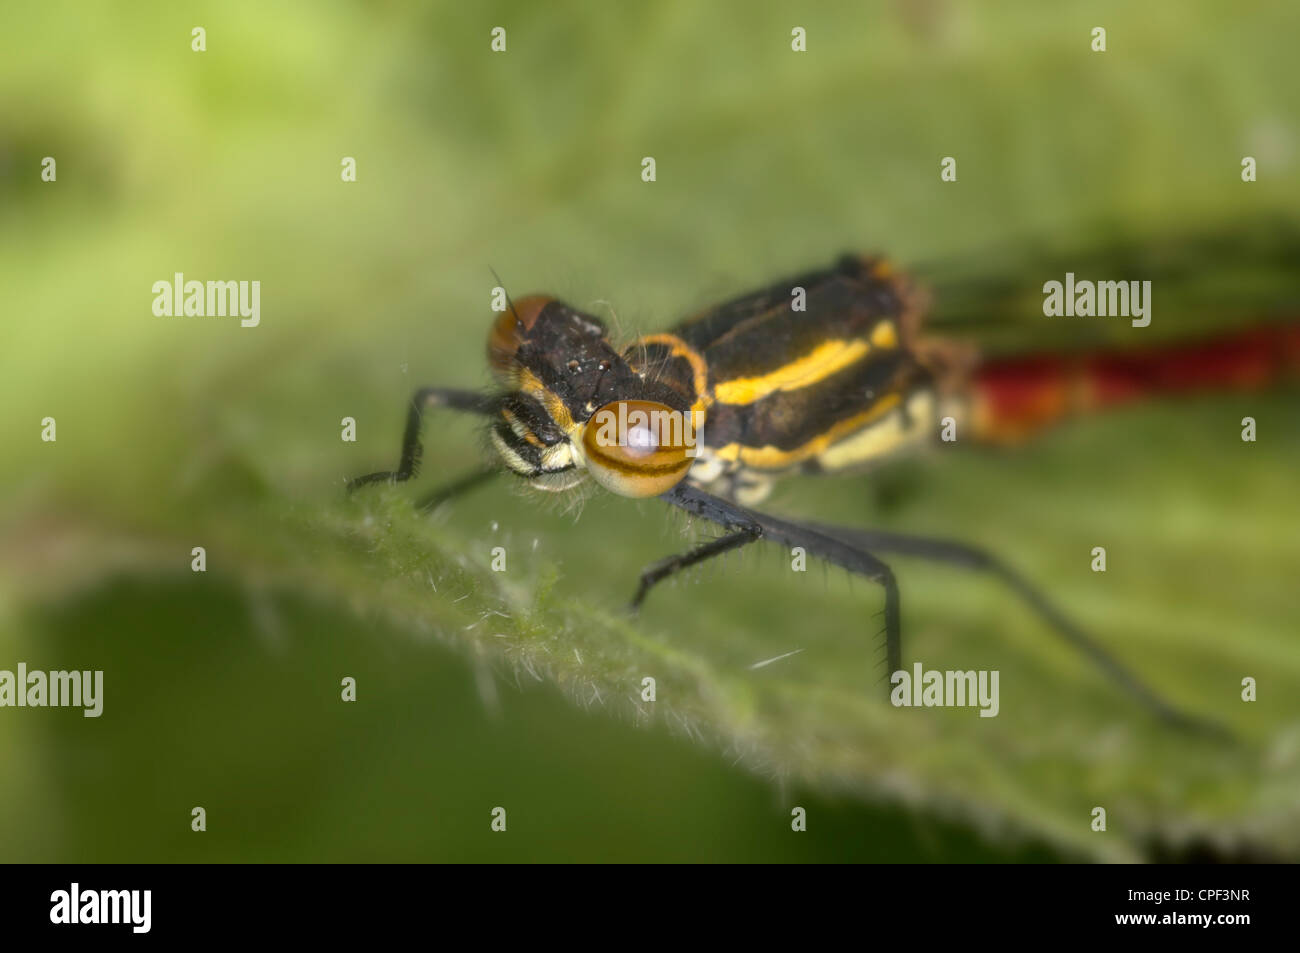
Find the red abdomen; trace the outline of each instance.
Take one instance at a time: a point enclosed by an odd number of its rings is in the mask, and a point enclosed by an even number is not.
[[[1035,354],[995,359],[978,367],[972,381],[973,420],[978,438],[993,442],[1015,442],[1063,418],[1086,412],[1102,410],[1144,398],[1198,392],[1255,390],[1287,378],[1300,377],[1300,324],[1281,324],[1231,332],[1183,344],[1167,344],[1125,351],[1106,350],[1071,354]]]

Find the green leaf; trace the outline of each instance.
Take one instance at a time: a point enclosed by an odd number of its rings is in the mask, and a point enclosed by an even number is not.
[[[0,617],[15,646],[32,646],[32,620],[119,574],[146,581],[188,569],[190,547],[204,545],[213,571],[260,605],[297,592],[413,642],[435,637],[502,679],[539,680],[601,717],[668,726],[760,776],[952,819],[986,833],[1031,832],[1070,854],[1129,860],[1198,847],[1292,857],[1300,853],[1300,653],[1295,649],[1296,393],[1195,399],[1087,421],[1017,453],[941,452],[860,478],[789,482],[770,503],[778,514],[968,539],[1022,569],[1141,677],[1179,705],[1229,723],[1239,740],[1231,746],[1179,734],[1155,722],[991,580],[900,560],[905,658],[939,669],[999,669],[1003,696],[996,719],[965,710],[895,710],[883,700],[877,589],[834,572],[791,573],[787,553],[761,545],[655,592],[640,618],[623,612],[641,567],[704,534],[658,505],[595,496],[576,514],[496,485],[424,517],[411,504],[423,491],[480,464],[484,442],[469,421],[431,419],[420,485],[343,496],[344,479],[394,462],[406,400],[418,385],[487,386],[482,357],[494,266],[515,295],[546,289],[602,314],[625,336],[662,327],[712,301],[851,249],[887,251],[901,265],[958,262],[934,273],[941,313],[959,323],[1006,306],[1018,319],[997,346],[1058,347],[1061,333],[1033,321],[1034,290],[1078,249],[1101,249],[1084,263],[1163,261],[1129,254],[1168,234],[1257,235],[1256,221],[1296,221],[1300,193],[1289,187],[1286,118],[1300,114],[1294,63],[1295,8],[1247,18],[1211,2],[1109,7],[1110,53],[1089,53],[1086,24],[1029,2],[980,11],[867,5],[801,11],[810,52],[789,51],[790,12],[779,6],[735,10],[689,3],[574,8],[247,7],[213,13],[206,55],[188,51],[192,14],[164,3],[135,14],[52,3],[17,11],[0,40],[5,176],[0,182],[0,283],[6,295]],[[1240,302],[1287,299],[1289,246],[1233,242],[1241,268],[1160,272],[1152,331],[1157,336],[1246,320]],[[150,286],[180,270],[197,279],[260,279],[263,323],[153,316]],[[8,795],[13,813],[76,780],[39,778]],[[6,752],[30,762],[35,729],[10,728]],[[32,161],[57,153],[60,181],[46,188],[31,172]],[[1241,183],[1237,163],[1246,148],[1261,153],[1260,182]],[[509,52],[488,53],[488,28],[508,23]],[[39,442],[38,421],[58,417],[58,443]],[[958,182],[938,181],[942,156],[958,157]],[[1238,439],[1241,417],[1259,420],[1258,443]],[[358,158],[358,182],[339,181],[344,155]],[[1108,572],[1089,571],[1094,545],[1108,548]],[[1149,340],[1110,326],[1101,335],[1127,345]],[[658,182],[640,181],[642,156],[657,157]],[[342,417],[357,418],[359,442],[340,441]],[[1065,258],[1025,246],[1056,235]],[[1242,678],[1258,679],[1259,701],[1240,701]],[[1107,808],[1108,831],[1090,830],[1093,807]],[[508,571],[491,571],[494,545],[506,547]],[[656,702],[641,701],[642,678],[656,678]],[[140,662],[123,630],[119,658]]]

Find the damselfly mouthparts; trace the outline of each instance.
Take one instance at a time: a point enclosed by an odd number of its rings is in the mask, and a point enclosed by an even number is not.
[[[985,438],[1013,438],[1079,408],[1129,395],[1136,383],[1163,382],[1168,388],[1225,381],[1298,349],[1292,330],[1281,349],[1273,339],[1255,341],[1233,360],[1204,362],[1198,350],[1083,357],[1052,363],[1013,360],[979,367],[970,351],[921,337],[922,297],[881,259],[847,256],[828,269],[791,277],[702,313],[666,332],[644,336],[618,351],[600,320],[551,297],[533,296],[510,302],[489,333],[488,360],[500,387],[495,395],[441,387],[422,388],[411,398],[398,469],[363,475],[349,485],[408,480],[418,469],[422,415],[431,406],[467,411],[490,418],[492,441],[506,468],[542,490],[566,491],[589,479],[624,497],[655,497],[722,527],[725,535],[645,568],[631,604],[638,606],[656,583],[687,567],[759,540],[779,542],[868,578],[882,586],[888,672],[902,669],[899,590],[895,576],[878,554],[903,554],[984,572],[1001,580],[1054,630],[1162,719],[1190,727],[1206,727],[1158,697],[1017,572],[978,548],[947,540],[791,521],[754,510],[778,477],[788,474],[842,472],[867,466],[906,447],[939,439],[941,420],[950,416]],[[440,500],[478,483],[487,471],[462,480],[435,496]]]

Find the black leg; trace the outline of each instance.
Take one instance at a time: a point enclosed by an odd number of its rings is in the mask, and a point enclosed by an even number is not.
[[[696,516],[738,531],[674,559],[666,560],[647,570],[648,575],[663,570],[651,583],[681,567],[762,537],[784,545],[802,547],[809,554],[871,579],[884,587],[887,674],[901,669],[901,631],[899,590],[890,568],[861,547],[818,529],[793,523],[750,510],[683,483],[660,497]],[[638,596],[642,598],[648,585],[644,574]],[[746,538],[736,539],[744,533]]]
[[[439,407],[482,414],[491,414],[498,408],[497,400],[472,391],[448,388],[432,387],[419,389],[411,398],[402,444],[400,459],[397,470],[372,473],[350,480],[347,491],[351,492],[362,486],[377,482],[402,482],[416,475],[422,450],[420,439],[420,432],[423,413],[426,408]]]
[[[668,557],[647,567],[642,573],[637,591],[630,604],[630,609],[635,610],[639,608],[651,587],[674,573],[712,557],[743,546],[760,538],[763,532],[756,526],[746,526],[741,529],[707,543],[687,552]]]
[[[1044,620],[1056,632],[1117,682],[1134,698],[1163,720],[1188,728],[1212,734],[1228,735],[1223,727],[1180,711],[1159,697],[1058,608],[1036,587],[1018,573],[987,552],[959,542],[897,533],[809,524],[811,529],[875,551],[919,558],[989,573],[1003,582]]]

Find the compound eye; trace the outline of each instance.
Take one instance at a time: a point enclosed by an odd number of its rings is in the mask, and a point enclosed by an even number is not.
[[[515,368],[515,355],[524,336],[534,325],[542,310],[555,299],[547,296],[533,295],[516,301],[496,318],[490,330],[487,349],[489,365],[497,376],[503,378],[511,377]]]
[[[656,402],[637,400],[621,400],[609,403],[598,409],[587,422],[582,438],[586,466],[599,484],[615,493],[629,497],[650,497],[666,492],[682,480],[693,463],[699,434],[695,430],[695,421],[690,411],[677,411]]]

